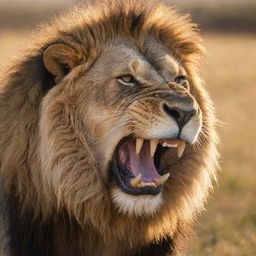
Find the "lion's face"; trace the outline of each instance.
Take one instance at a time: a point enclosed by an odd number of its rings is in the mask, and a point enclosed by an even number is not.
[[[90,69],[81,75],[77,81],[76,88],[78,114],[75,115],[80,119],[86,133],[87,141],[97,164],[97,170],[103,182],[109,189],[116,207],[122,212],[132,214],[152,214],[160,207],[164,190],[169,177],[169,171],[162,161],[163,155],[168,151],[181,158],[187,144],[192,144],[196,142],[202,124],[201,111],[195,99],[190,93],[189,78],[181,64],[161,45],[150,43],[146,54],[140,53],[138,48],[130,43],[116,40],[115,44],[106,47]]]

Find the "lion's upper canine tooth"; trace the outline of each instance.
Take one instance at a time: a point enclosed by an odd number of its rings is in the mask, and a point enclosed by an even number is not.
[[[130,185],[134,187],[138,187],[139,183],[140,184],[142,177],[142,175],[140,174],[138,175],[130,181]]]
[[[139,154],[143,145],[144,140],[140,138],[137,138],[136,141],[136,154]]]
[[[154,156],[158,143],[159,140],[157,139],[151,139],[150,142],[150,151],[152,158]]]
[[[165,183],[169,177],[171,175],[168,173],[155,180],[156,187],[157,186],[159,186]]]
[[[179,159],[183,154],[185,149],[186,143],[185,145],[185,141],[180,141],[179,145],[178,146],[178,155]]]

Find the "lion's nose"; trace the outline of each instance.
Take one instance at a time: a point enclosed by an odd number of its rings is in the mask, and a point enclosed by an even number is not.
[[[186,111],[176,107],[172,107],[165,103],[163,105],[163,109],[165,113],[166,113],[176,121],[180,129],[181,130],[186,123],[196,114],[196,110],[195,109],[189,110],[191,111]]]

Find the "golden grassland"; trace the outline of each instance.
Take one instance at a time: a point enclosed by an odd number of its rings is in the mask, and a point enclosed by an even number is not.
[[[220,133],[221,169],[219,175],[219,183],[215,188],[215,192],[212,196],[207,205],[207,210],[199,217],[198,236],[192,241],[192,248],[187,255],[198,256],[251,256],[256,255],[256,156],[255,152],[256,144],[256,123],[255,119],[256,105],[255,101],[256,91],[255,80],[256,82],[256,35],[242,34],[207,34],[205,37],[205,42],[208,52],[205,69],[203,75],[206,81],[206,85],[215,103],[217,114],[220,121],[219,131]],[[16,55],[18,47],[25,47],[24,39],[28,34],[20,31],[0,31],[0,72],[2,66],[6,65],[10,56]]]
[[[232,34],[234,35],[215,34],[213,35],[206,35],[206,40],[205,44],[209,54],[207,59],[204,77],[207,82],[206,84],[214,100],[218,117],[222,123],[219,128],[220,134],[221,168],[219,175],[219,182],[212,197],[207,206],[207,211],[201,216],[198,231],[198,236],[193,249],[190,255],[207,256],[252,256],[256,255],[256,156],[255,152],[256,144],[256,128],[255,113],[256,101],[255,103],[256,89],[255,83],[256,75],[255,69],[256,63],[256,35]]]

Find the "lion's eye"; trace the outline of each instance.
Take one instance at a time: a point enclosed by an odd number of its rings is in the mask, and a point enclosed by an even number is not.
[[[118,81],[123,84],[127,85],[131,85],[136,83],[137,82],[135,78],[131,75],[125,75],[118,77]]]
[[[179,84],[184,85],[187,81],[187,80],[186,76],[182,75],[181,76],[177,76],[174,80],[174,82]]]

